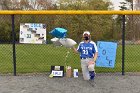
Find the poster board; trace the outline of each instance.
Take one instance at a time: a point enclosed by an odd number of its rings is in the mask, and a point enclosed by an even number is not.
[[[115,66],[116,55],[117,47],[117,43],[116,42],[112,42],[98,41],[97,43],[98,53],[98,57],[96,63],[96,67],[101,67],[114,68]]]
[[[19,41],[20,43],[24,43],[39,44],[45,44],[46,42],[46,25],[41,23],[20,23],[20,36]]]

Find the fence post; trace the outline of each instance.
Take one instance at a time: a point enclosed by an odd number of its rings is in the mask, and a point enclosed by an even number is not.
[[[13,50],[13,69],[14,73],[13,71],[14,76],[16,76],[16,54],[15,41],[16,36],[15,33],[14,29],[15,31],[14,19],[14,15],[11,15],[12,21],[12,38]]]
[[[125,15],[122,15],[122,75],[125,75],[125,63],[124,65],[125,61],[125,23],[126,19],[125,21]]]

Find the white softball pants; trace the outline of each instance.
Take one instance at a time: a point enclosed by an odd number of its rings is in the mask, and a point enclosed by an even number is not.
[[[90,78],[89,70],[90,71],[92,68],[92,71],[95,71],[95,64],[88,66],[90,65],[88,65],[90,61],[93,61],[93,58],[88,58],[86,59],[81,59],[81,64],[82,72],[84,80],[89,80]]]

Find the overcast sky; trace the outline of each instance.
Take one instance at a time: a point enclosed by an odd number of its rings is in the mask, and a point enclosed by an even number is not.
[[[120,3],[118,2],[123,2],[125,0],[109,0],[113,3],[115,10],[119,10],[120,8],[119,9]]]

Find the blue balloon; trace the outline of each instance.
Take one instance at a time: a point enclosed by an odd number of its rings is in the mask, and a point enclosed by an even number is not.
[[[66,34],[67,30],[63,28],[57,28],[53,29],[50,33],[51,35],[58,38],[62,38],[66,37]]]

